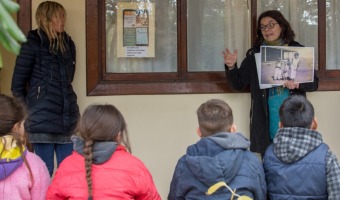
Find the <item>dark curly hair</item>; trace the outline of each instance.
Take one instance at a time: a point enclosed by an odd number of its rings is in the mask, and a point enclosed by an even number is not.
[[[255,42],[255,46],[258,46],[262,44],[264,40],[261,29],[261,20],[265,17],[270,17],[277,21],[280,26],[282,30],[281,36],[284,42],[288,44],[294,40],[295,36],[295,34],[291,27],[289,23],[285,18],[280,11],[274,10],[270,10],[263,12],[259,17],[257,23],[257,37]]]

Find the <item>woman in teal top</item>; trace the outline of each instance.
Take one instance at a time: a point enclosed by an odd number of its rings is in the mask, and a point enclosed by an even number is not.
[[[314,81],[309,83],[297,83],[292,80],[285,81],[282,86],[264,89],[260,89],[255,58],[255,53],[260,53],[260,46],[303,46],[294,40],[295,34],[289,23],[279,11],[275,10],[270,10],[262,13],[259,17],[257,24],[257,37],[254,46],[247,51],[245,59],[242,62],[240,68],[236,64],[238,51],[231,52],[228,48],[223,52],[226,72],[228,82],[233,89],[239,91],[243,90],[249,87],[251,95],[250,130],[250,139],[251,143],[250,150],[256,152],[263,154],[273,138],[278,128],[278,123],[279,119],[278,114],[279,107],[282,103],[284,99],[291,95],[298,94],[306,96],[306,92],[311,92],[317,90],[318,86],[318,79],[314,71]]]

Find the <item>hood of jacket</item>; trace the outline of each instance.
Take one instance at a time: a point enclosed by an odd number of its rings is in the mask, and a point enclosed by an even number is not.
[[[23,161],[22,155],[20,151],[20,149],[17,145],[15,140],[12,135],[5,135],[0,138],[0,180],[3,180],[13,173],[16,169],[22,165]],[[27,149],[23,146],[22,150],[25,155],[26,155],[27,151]]]
[[[107,161],[112,155],[115,151],[118,145],[116,142],[110,141],[106,141],[108,142],[95,142],[93,146],[93,163],[96,164],[101,164]],[[84,155],[83,150],[85,142],[83,139],[77,136],[72,136],[71,140],[73,141],[74,145],[74,150],[79,153],[79,154]]]
[[[320,133],[314,130],[304,128],[296,127],[288,127],[279,129],[273,141],[273,149],[276,156],[282,161],[286,163],[290,163],[295,162],[301,159],[307,154],[315,149],[323,142],[322,137]]]
[[[237,173],[240,167],[244,152],[246,150],[249,148],[250,144],[249,140],[244,137],[241,133],[235,133],[221,132],[208,137],[203,138],[195,144],[187,148],[187,155],[185,161],[188,167],[196,177],[200,181],[207,185],[211,185],[219,181],[224,181],[228,183],[232,180]]]

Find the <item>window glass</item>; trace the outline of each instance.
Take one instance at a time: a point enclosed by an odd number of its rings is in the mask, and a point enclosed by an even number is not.
[[[317,0],[257,0],[257,12],[258,16],[264,11],[273,9],[280,10],[285,17],[289,22],[292,28],[295,33],[295,40],[301,44],[310,47],[314,47],[314,54],[315,58],[314,60],[315,68],[318,69],[318,4]]]
[[[153,0],[85,0],[86,38],[86,85],[87,95],[93,96],[100,95],[164,94],[192,94],[233,92],[226,82],[223,64],[220,54],[224,48],[239,49],[238,64],[244,57],[244,53],[250,46],[249,38],[254,38],[254,30],[248,31],[247,27],[256,28],[251,22],[255,22],[257,17],[253,10],[258,14],[269,9],[279,9],[290,22],[296,34],[296,40],[304,45],[315,48],[315,63],[320,63],[317,73],[320,80],[318,91],[340,91],[339,40],[339,16],[340,4],[338,0],[207,0],[184,0],[180,1],[172,0],[157,1]],[[138,3],[142,2],[154,5],[155,25],[155,56],[151,58],[117,58],[117,20],[118,6],[120,2],[131,3]],[[18,13],[18,24],[26,35],[31,28],[31,9],[21,9]],[[18,1],[21,8],[31,8],[33,0]],[[149,41],[142,37],[137,43],[147,45]],[[203,17],[210,17],[209,21],[200,19]],[[145,29],[141,29],[140,34],[145,33]],[[244,38],[240,43],[239,37]],[[177,40],[184,43],[177,44]],[[205,73],[211,70],[216,72]],[[197,49],[195,43],[200,45]],[[318,20],[324,22],[318,24]]]
[[[106,48],[106,73],[132,73],[155,72],[177,72],[177,4],[176,0],[164,0],[160,1],[150,0],[137,1],[125,0],[106,0]],[[146,48],[153,48],[154,56],[150,57],[143,56],[123,57],[118,56],[119,51],[124,51],[126,46],[131,49],[136,48],[144,53]],[[121,6],[125,2],[137,5],[137,9],[132,9],[128,6]],[[131,39],[131,35],[136,36],[135,40]],[[148,31],[155,35],[150,37]],[[121,48],[119,44],[123,44],[124,48]],[[121,36],[127,36],[123,40]],[[136,22],[135,25],[131,20]],[[121,41],[117,41],[118,37]]]
[[[226,48],[233,50],[238,49],[240,57],[238,58],[243,59],[245,53],[250,47],[250,10],[247,0],[188,0],[187,9],[187,34],[188,56],[188,71],[224,71],[224,66],[222,56],[222,51]]]
[[[326,69],[332,70],[336,69],[340,69],[340,42],[339,40],[340,36],[340,17],[339,13],[340,9],[340,2],[337,0],[327,0],[326,3],[326,53]]]

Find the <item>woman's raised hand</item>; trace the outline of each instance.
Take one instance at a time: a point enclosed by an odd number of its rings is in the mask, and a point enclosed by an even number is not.
[[[226,64],[229,69],[233,68],[236,62],[237,62],[237,57],[238,51],[236,48],[232,54],[231,52],[227,47],[226,50],[222,52],[223,54],[224,59],[224,63]]]

